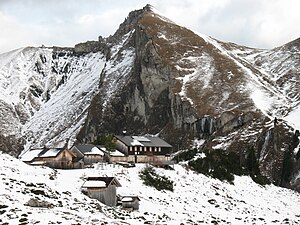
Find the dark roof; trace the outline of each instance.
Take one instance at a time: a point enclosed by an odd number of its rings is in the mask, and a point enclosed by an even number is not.
[[[65,148],[44,148],[38,155],[38,157],[55,157],[61,153],[64,149]]]
[[[84,153],[91,152],[92,148],[95,147],[94,145],[90,144],[80,144],[82,145],[77,144],[73,146],[76,147],[80,152],[84,154]]]
[[[99,146],[96,146],[92,144],[82,144],[80,145],[74,145],[71,149],[74,147],[84,155],[104,155],[105,152],[104,152],[102,148],[99,148]]]
[[[128,146],[137,146],[156,147],[167,147],[171,148],[172,146],[165,141],[158,137],[148,136],[132,136],[116,135],[115,137]]]
[[[114,177],[89,177],[88,176],[87,181],[104,181],[106,183],[106,187],[108,187],[110,185],[115,185],[117,187],[121,187],[121,185],[118,180]]]

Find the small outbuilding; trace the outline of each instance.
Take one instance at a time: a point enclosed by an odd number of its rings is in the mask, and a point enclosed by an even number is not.
[[[86,193],[90,197],[98,200],[104,204],[111,207],[116,206],[117,202],[117,192],[116,194],[117,187],[121,187],[121,185],[118,180],[114,177],[88,177],[87,179],[82,186],[82,191]]]
[[[84,144],[80,145],[75,145],[69,150],[79,158],[83,160],[85,166],[86,165],[90,165],[95,163],[102,162],[104,158],[104,152],[97,146],[90,144]]]
[[[122,208],[126,209],[139,210],[139,206],[140,198],[137,196],[123,196],[121,200],[122,204]]]

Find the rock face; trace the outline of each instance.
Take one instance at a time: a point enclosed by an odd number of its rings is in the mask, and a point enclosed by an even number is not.
[[[48,202],[44,200],[34,199],[36,198],[32,198],[24,205],[32,207],[47,208],[53,208],[54,206],[53,204]]]
[[[156,13],[150,6],[146,6],[143,10],[132,11],[113,36],[109,37],[106,41],[110,49],[110,56],[101,74],[99,93],[94,97],[89,110],[86,122],[78,136],[79,141],[86,142],[93,141],[99,133],[121,133],[124,129],[130,134],[159,134],[175,146],[181,148],[188,146],[195,139],[206,139],[206,145],[210,148],[221,148],[239,153],[242,157],[246,157],[248,147],[254,147],[261,166],[262,173],[267,176],[276,184],[286,185],[298,171],[292,172],[288,182],[283,183],[283,163],[286,152],[297,150],[298,138],[294,135],[295,131],[281,119],[275,126],[273,121],[276,116],[282,117],[287,115],[290,110],[298,104],[299,100],[291,102],[289,92],[283,92],[280,85],[275,85],[283,82],[276,81],[262,68],[267,68],[267,62],[262,58],[268,58],[270,54],[283,54],[285,46],[281,48],[279,53],[277,48],[268,52],[220,42],[204,35],[200,36],[185,28],[177,25]],[[260,98],[269,98],[271,103],[261,107]]]
[[[218,148],[239,153],[243,162],[249,148],[254,148],[262,173],[270,178],[274,183],[299,190],[300,177],[299,172],[299,143],[297,130],[300,126],[296,115],[300,112],[299,77],[299,60],[300,54],[299,39],[272,50],[260,50],[222,42],[179,26],[156,12],[151,6],[148,5],[142,9],[131,12],[115,33],[110,37],[78,44],[73,49],[57,48],[28,48],[0,56],[1,67],[0,74],[7,82],[1,86],[6,95],[1,96],[0,103],[2,112],[0,122],[4,129],[0,132],[5,138],[12,134],[26,142],[25,148],[64,143],[67,138],[74,142],[92,142],[102,133],[120,134],[124,129],[130,134],[159,134],[178,149],[189,148],[195,139],[204,139],[205,147],[214,149]],[[20,83],[12,96],[8,91],[13,78],[8,74],[17,74]]]

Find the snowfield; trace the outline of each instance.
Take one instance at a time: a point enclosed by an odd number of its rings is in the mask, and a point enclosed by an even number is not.
[[[183,165],[175,165],[175,170],[155,169],[159,173],[168,177],[175,183],[174,192],[166,191],[158,191],[151,187],[144,186],[138,175],[145,166],[144,164],[137,164],[135,168],[125,168],[115,165],[104,165],[98,164],[91,168],[79,170],[54,170],[47,168],[29,166],[11,156],[0,153],[0,160],[1,169],[0,178],[0,224],[7,224],[144,224],[246,224],[300,224],[300,214],[299,210],[300,200],[299,193],[271,185],[264,187],[254,183],[248,176],[235,177],[234,185],[222,182],[188,170]],[[123,186],[116,191],[121,195],[137,195],[141,198],[139,211],[130,212],[123,210],[119,207],[110,208],[97,201],[92,199],[81,193],[80,189],[84,181],[84,177],[92,175],[115,176]],[[30,199],[35,201],[47,203],[48,208],[26,206]]]

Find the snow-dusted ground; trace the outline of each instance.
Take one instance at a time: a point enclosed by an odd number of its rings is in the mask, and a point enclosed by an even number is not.
[[[48,168],[34,167],[29,166],[5,154],[0,154],[1,171],[0,176],[0,224],[6,224],[45,224],[100,224],[104,222],[110,224],[217,224],[300,224],[300,195],[296,192],[271,185],[263,187],[255,183],[248,177],[235,177],[234,186],[185,169],[182,165],[175,165],[175,170],[156,169],[158,173],[168,176],[175,183],[174,192],[166,191],[158,191],[153,188],[144,185],[138,176],[139,171],[144,168],[145,164],[139,164],[134,168],[123,168],[119,166],[98,164],[93,168],[78,170],[53,170]],[[138,195],[141,199],[139,211],[131,212],[125,211],[118,207],[111,208],[89,198],[81,193],[80,188],[83,183],[83,177],[92,175],[115,176],[123,186],[117,190],[118,194],[125,195]],[[31,198],[43,200],[53,204],[53,208],[43,208],[24,206]]]

